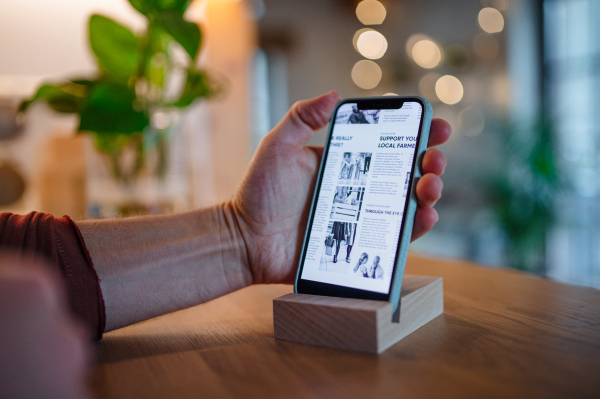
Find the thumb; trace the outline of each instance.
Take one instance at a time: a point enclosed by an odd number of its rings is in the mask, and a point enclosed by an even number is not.
[[[315,131],[321,128],[327,124],[336,105],[341,100],[339,95],[335,90],[309,100],[298,101],[292,106],[286,115],[274,129],[272,133],[277,139],[291,144],[300,145],[306,144],[310,139]]]

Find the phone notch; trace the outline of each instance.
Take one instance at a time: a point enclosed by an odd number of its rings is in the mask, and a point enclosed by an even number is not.
[[[379,101],[376,100],[374,102],[373,100],[361,101],[360,100],[356,102],[359,111],[374,110],[380,110],[384,109],[388,110],[395,109],[401,109],[405,101],[404,99],[387,99]]]

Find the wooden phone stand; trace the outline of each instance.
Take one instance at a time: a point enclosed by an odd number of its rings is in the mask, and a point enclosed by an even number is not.
[[[381,353],[431,320],[443,313],[443,285],[441,277],[405,275],[402,284],[400,304],[396,313],[392,315],[392,304],[389,302],[298,294],[288,294],[273,300],[274,329],[276,339],[349,350],[372,353]]]

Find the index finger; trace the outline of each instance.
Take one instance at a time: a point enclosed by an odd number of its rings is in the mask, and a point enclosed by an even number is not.
[[[432,120],[431,125],[428,142],[428,147],[433,147],[444,143],[448,140],[451,134],[452,129],[449,123],[442,119],[436,118]]]

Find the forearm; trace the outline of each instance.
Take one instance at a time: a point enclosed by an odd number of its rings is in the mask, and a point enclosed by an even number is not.
[[[205,302],[246,286],[252,283],[252,274],[249,268],[245,244],[241,238],[234,213],[229,203],[213,207],[179,214],[96,221],[77,222],[99,277],[106,308],[106,332],[118,328],[164,314]]]

